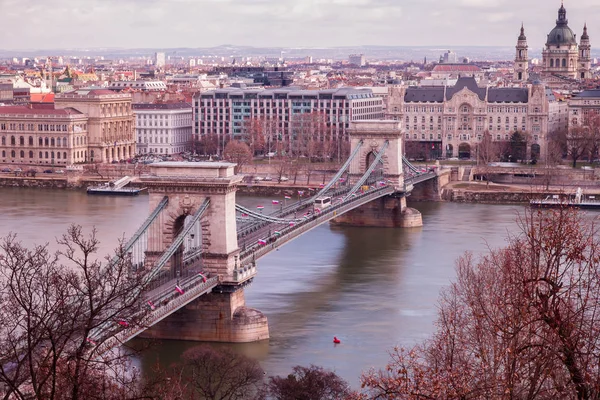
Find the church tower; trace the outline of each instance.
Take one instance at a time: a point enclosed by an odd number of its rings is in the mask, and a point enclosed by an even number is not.
[[[579,50],[579,62],[578,79],[591,79],[591,48],[589,36],[587,30],[587,23],[584,26],[583,34],[580,39]]]
[[[523,82],[528,80],[528,69],[529,65],[528,54],[528,48],[527,39],[524,30],[524,26],[522,25],[516,48],[516,55],[514,63],[514,80],[517,81]]]

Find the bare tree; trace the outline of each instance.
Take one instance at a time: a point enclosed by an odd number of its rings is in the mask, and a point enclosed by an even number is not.
[[[334,372],[325,370],[323,368],[312,365],[308,367],[297,366],[293,367],[293,372],[286,377],[270,377],[268,385],[268,392],[274,399],[281,400],[294,400],[298,399],[307,400],[337,400],[347,398],[352,394],[349,385]]]
[[[488,186],[491,178],[490,174],[493,171],[489,164],[492,162],[497,160],[498,148],[491,135],[488,131],[485,131],[480,142],[477,145],[476,152],[477,150],[477,170],[478,174],[486,180],[486,186]]]
[[[120,245],[114,256],[103,263],[94,259],[99,244],[94,231],[87,237],[83,234],[80,226],[71,226],[58,242],[62,250],[52,256],[45,246],[36,246],[32,249],[25,248],[12,234],[0,241],[0,375],[0,384],[4,389],[2,393],[4,399],[50,399],[128,398],[137,377],[128,368],[128,358],[120,352],[100,352],[105,341],[123,327],[118,321],[125,321],[134,328],[144,316],[139,307],[139,297],[142,290],[142,277],[132,272],[129,259]]]
[[[261,396],[264,376],[264,372],[257,361],[241,354],[236,353],[229,349],[216,350],[209,346],[205,345],[189,349],[182,354],[181,375],[185,386],[186,398],[193,399],[199,398],[213,400],[257,399]]]
[[[457,282],[442,293],[436,331],[431,339],[409,350],[396,349],[385,371],[372,371],[361,378],[369,399],[401,398],[488,399],[598,399],[600,395],[600,244],[596,222],[572,209],[560,208],[551,210],[528,210],[519,220],[521,235],[510,236],[507,248],[492,250],[478,260],[468,253],[457,262]]]
[[[225,160],[232,162],[237,164],[236,169],[236,173],[240,173],[244,165],[252,161],[252,155],[251,151],[249,147],[246,143],[240,141],[234,140],[228,143],[225,147],[223,155]]]

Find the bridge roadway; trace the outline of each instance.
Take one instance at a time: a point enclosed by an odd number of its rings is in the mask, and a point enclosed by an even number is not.
[[[242,225],[238,230],[238,245],[241,249],[240,260],[240,266],[246,265],[248,253],[264,255],[264,251],[255,252],[262,247],[279,248],[281,244],[290,240],[283,237],[287,233],[295,231],[314,219],[319,218],[320,223],[326,222],[352,209],[367,203],[372,200],[393,193],[393,189],[388,193],[384,188],[390,188],[386,183],[383,187],[381,181],[370,181],[369,190],[344,201],[344,195],[350,191],[350,186],[342,187],[330,192],[328,196],[332,198],[332,206],[326,208],[320,212],[314,208],[314,197],[292,204],[280,210],[265,216],[291,220],[296,220],[293,225],[289,223],[280,223],[254,220],[249,217],[249,222]],[[437,177],[436,172],[428,172],[414,175],[405,181],[408,187]],[[369,201],[364,201],[365,195],[373,193],[387,192],[375,197],[370,197]],[[321,218],[332,214],[335,210],[337,214],[325,219]],[[259,244],[258,240],[266,240],[266,244]],[[345,206],[356,205],[351,207]]]
[[[332,205],[320,211],[313,210],[313,203],[306,202],[300,205],[294,212],[303,219],[292,224],[267,223],[259,227],[256,231],[245,233],[242,237],[242,250],[239,256],[239,264],[242,268],[252,264],[261,257],[308,231],[344,213],[368,203],[378,198],[392,194],[396,191],[393,186],[379,184],[379,186],[369,186],[369,189],[344,200],[342,196],[335,197]],[[262,239],[267,243],[258,243]]]

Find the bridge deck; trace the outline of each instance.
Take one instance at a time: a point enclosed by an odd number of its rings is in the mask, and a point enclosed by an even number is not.
[[[153,297],[151,301],[155,304],[155,310],[148,311],[139,324],[132,325],[124,328],[104,342],[97,350],[100,355],[107,351],[130,340],[141,333],[199,297],[212,291],[220,282],[220,277],[216,276],[208,279],[205,282],[202,276],[198,275],[194,279],[190,279],[184,283],[180,282],[179,286],[185,293],[180,294],[174,290],[174,283],[170,292],[161,292],[157,297]],[[146,296],[146,301],[150,299]]]
[[[257,238],[262,235],[267,241],[266,245],[259,244],[258,239],[249,247],[240,253],[240,265],[243,266],[250,264],[266,254],[299,236],[320,225],[333,219],[342,214],[376,199],[394,193],[394,188],[390,186],[375,188],[348,200],[334,204],[318,213],[313,213],[302,221],[291,226],[284,226],[280,224],[270,224],[264,227],[257,232],[251,235],[252,239]],[[272,229],[273,225],[282,226],[279,230],[279,235],[274,236]],[[268,237],[264,234],[271,230],[271,237]]]

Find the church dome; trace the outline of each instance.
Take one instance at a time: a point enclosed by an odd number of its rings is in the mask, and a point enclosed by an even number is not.
[[[550,46],[571,45],[575,45],[577,44],[575,35],[568,25],[568,21],[566,17],[566,10],[562,4],[558,14],[558,18],[556,22],[556,27],[548,34],[547,45]]]
[[[556,26],[550,33],[548,36],[547,45],[551,45],[555,46],[562,45],[572,45],[577,44],[575,36],[572,30],[567,26]]]

